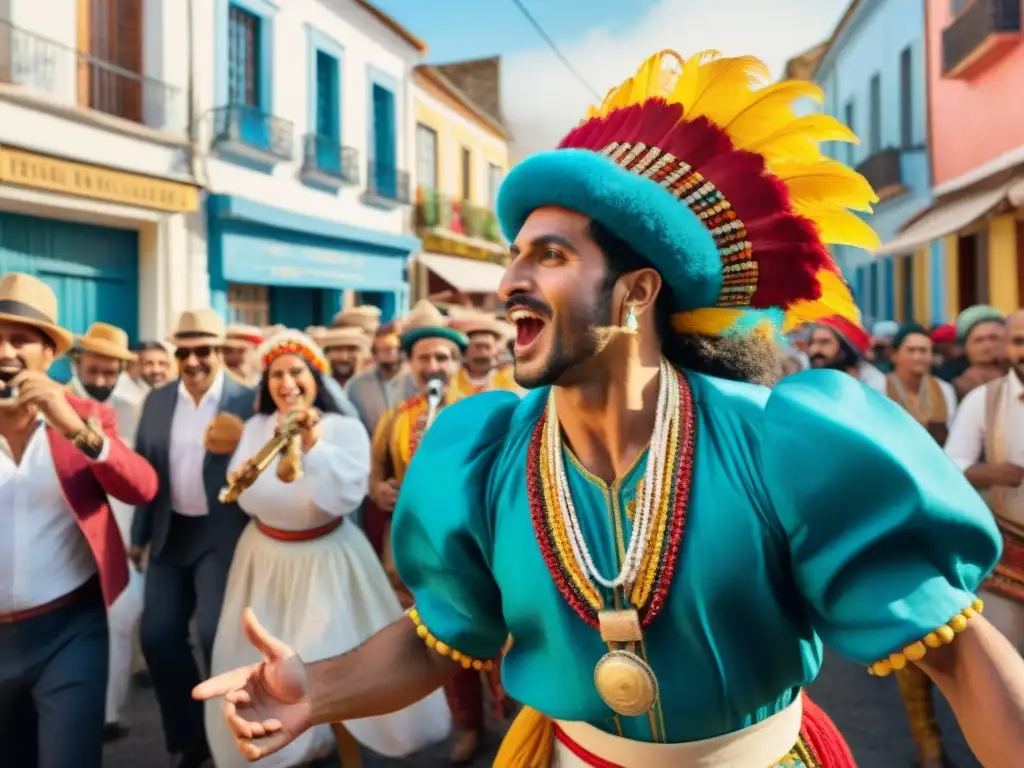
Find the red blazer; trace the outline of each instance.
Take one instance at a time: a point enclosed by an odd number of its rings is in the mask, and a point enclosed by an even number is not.
[[[54,428],[46,427],[53,461],[65,497],[75,516],[95,558],[106,606],[111,605],[128,583],[128,562],[123,539],[109,504],[108,495],[131,505],[147,504],[158,492],[158,479],[154,470],[145,460],[126,446],[120,439],[116,416],[112,408],[99,403],[70,395],[66,398],[82,419],[94,418],[99,421],[108,443],[108,455],[104,461],[92,461]]]

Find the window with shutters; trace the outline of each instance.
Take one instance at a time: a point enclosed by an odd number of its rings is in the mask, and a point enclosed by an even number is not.
[[[423,124],[417,124],[416,131],[416,149],[417,183],[420,188],[433,191],[438,190],[438,137],[436,131]]]
[[[260,69],[260,52],[261,18],[232,4],[229,9],[228,24],[228,91],[229,103],[259,109],[262,105]]]
[[[269,287],[260,285],[230,284],[228,288],[228,321],[232,323],[239,323],[263,327],[270,325],[270,302]]]
[[[137,122],[142,122],[146,82],[143,76],[143,13],[142,0],[78,0],[78,103],[83,106]]]

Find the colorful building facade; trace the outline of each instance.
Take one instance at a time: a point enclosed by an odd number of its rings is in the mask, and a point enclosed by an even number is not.
[[[935,203],[928,210],[905,225],[895,242],[882,249],[927,247],[942,250],[942,263],[931,273],[942,290],[930,292],[940,303],[941,315],[948,319],[967,306],[987,302],[1006,312],[1019,308],[1024,294],[1024,101],[1020,97],[1020,83],[1024,81],[1024,41],[1021,0],[931,0],[925,2],[929,129]],[[915,305],[916,315],[929,310]]]
[[[410,276],[413,297],[490,309],[497,303],[495,295],[508,255],[494,212],[498,187],[508,168],[508,133],[500,117],[500,58],[492,58],[415,68],[414,88],[416,196],[415,219],[417,234],[424,246],[415,260]]]
[[[827,155],[857,168],[874,187],[880,199],[866,219],[885,242],[894,240],[903,224],[931,204],[931,178],[927,148],[928,143],[925,74],[924,3],[901,0],[854,0],[839,22],[812,76],[826,94],[822,110],[849,126],[860,137],[860,145],[833,143],[826,146]],[[943,264],[939,246],[923,245],[915,249],[895,251],[880,257],[863,250],[844,246],[834,248],[834,256],[854,290],[866,321],[901,319],[931,320],[930,272]]]

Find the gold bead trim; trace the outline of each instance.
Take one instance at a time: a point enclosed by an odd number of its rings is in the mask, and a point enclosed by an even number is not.
[[[494,665],[492,660],[483,661],[461,653],[439,640],[431,633],[423,622],[416,608],[412,608],[407,611],[407,615],[415,624],[418,637],[424,640],[427,646],[443,656],[449,657],[453,661],[459,663],[463,668],[481,671],[491,671]]]
[[[971,605],[952,617],[948,622],[927,635],[923,639],[905,647],[902,651],[891,654],[888,658],[877,661],[868,667],[869,674],[881,677],[887,676],[893,672],[905,668],[908,662],[915,662],[923,659],[928,650],[951,644],[957,635],[966,629],[969,619],[983,611],[984,605],[982,599],[976,599]]]

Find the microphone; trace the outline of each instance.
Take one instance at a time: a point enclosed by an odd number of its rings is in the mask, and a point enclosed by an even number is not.
[[[436,415],[438,409],[445,394],[446,387],[446,383],[443,378],[434,376],[427,381],[427,395],[428,413],[426,422],[427,428],[431,425]]]

